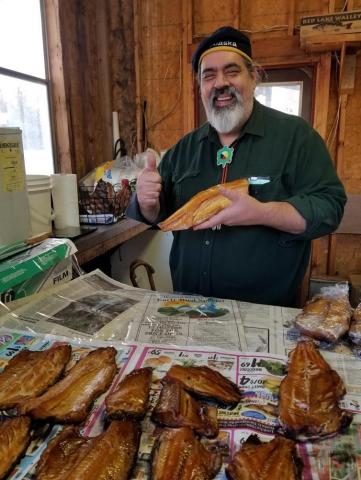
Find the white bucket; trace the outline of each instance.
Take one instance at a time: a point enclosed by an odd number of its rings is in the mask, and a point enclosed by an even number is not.
[[[29,200],[30,218],[32,236],[34,236],[45,233],[52,233],[52,217],[53,219],[51,208],[51,187],[50,176],[42,175],[26,175],[26,181]]]

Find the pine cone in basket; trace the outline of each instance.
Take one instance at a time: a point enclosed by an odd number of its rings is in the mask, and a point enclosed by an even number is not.
[[[114,215],[118,217],[119,216],[124,212],[128,205],[131,194],[131,190],[128,179],[123,179],[121,182],[121,189],[115,192],[114,205]]]

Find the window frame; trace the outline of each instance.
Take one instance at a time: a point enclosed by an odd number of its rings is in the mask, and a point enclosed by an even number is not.
[[[42,85],[46,87],[46,94],[48,102],[49,125],[50,129],[50,136],[52,151],[54,173],[58,172],[57,151],[57,146],[55,138],[55,126],[52,97],[53,98],[50,72],[48,42],[48,38],[46,24],[46,13],[44,1],[47,0],[39,0],[40,12],[42,29],[43,51],[45,78],[38,77],[15,70],[14,70],[0,66],[0,74],[8,77],[26,81]]]

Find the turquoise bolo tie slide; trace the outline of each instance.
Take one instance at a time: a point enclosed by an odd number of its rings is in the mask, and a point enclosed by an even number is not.
[[[224,168],[226,165],[231,163],[233,158],[234,148],[225,146],[223,147],[217,151],[217,166],[221,166]]]

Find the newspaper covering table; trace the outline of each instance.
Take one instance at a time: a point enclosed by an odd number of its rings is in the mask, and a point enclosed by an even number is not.
[[[119,351],[117,360],[121,368],[117,381],[127,372],[142,365],[153,365],[155,379],[152,392],[153,405],[160,390],[159,379],[173,363],[192,364],[208,364],[238,383],[242,389],[244,401],[233,411],[219,411],[219,419],[222,426],[221,437],[213,441],[224,453],[225,463],[240,441],[256,430],[263,439],[270,439],[276,425],[277,389],[284,373],[279,374],[286,364],[286,356],[301,337],[293,322],[300,310],[296,309],[187,295],[167,294],[134,288],[116,281],[96,270],[52,291],[40,293],[29,298],[28,302],[11,311],[11,305],[0,308],[0,327],[11,329],[9,335],[14,329],[27,330],[13,345],[3,343],[0,347],[0,369],[5,363],[7,357],[21,348],[22,343],[41,348],[42,337],[38,337],[38,333],[66,336],[66,341],[72,341],[77,349],[86,349],[101,345],[104,340],[115,346]],[[339,435],[327,441],[299,445],[298,449],[305,465],[303,478],[309,480],[361,479],[360,428],[361,386],[360,351],[345,340],[334,345],[318,342],[321,353],[344,380],[348,392],[341,405],[355,414],[353,424],[346,435]],[[143,423],[142,440],[135,479],[148,478],[150,452],[153,439],[152,424],[147,418]],[[104,408],[100,399],[92,413],[94,421],[88,422],[83,432],[93,435],[101,430]],[[48,345],[59,338],[46,335],[44,342]],[[31,473],[19,473],[15,478],[31,478]],[[40,443],[44,449],[44,434]],[[33,450],[40,453],[34,445]]]
[[[140,344],[134,343],[126,345],[119,342],[93,342],[50,335],[39,335],[1,328],[0,333],[0,369],[5,367],[9,359],[25,347],[34,350],[42,350],[60,342],[70,343],[73,348],[72,361],[75,361],[92,349],[101,346],[112,344],[117,350],[117,362],[119,369],[111,388],[112,390],[125,375],[135,368],[146,366],[153,367],[151,398],[151,406],[155,406],[161,387],[161,379],[172,365],[177,364],[188,366],[206,365],[218,371],[240,386],[243,401],[232,410],[218,409],[220,432],[216,439],[203,439],[202,442],[209,448],[217,448],[222,454],[223,465],[222,470],[216,479],[225,480],[224,468],[243,440],[253,433],[257,433],[261,439],[266,441],[271,439],[278,425],[277,420],[278,387],[284,375],[287,360],[285,356],[263,353],[253,353],[230,351],[215,348],[195,347],[173,347],[165,345]],[[299,444],[298,450],[304,464],[303,480],[346,478],[359,478],[338,476],[335,472],[361,472],[361,452],[360,447],[361,427],[355,423],[346,435],[339,435],[333,439],[310,444]],[[62,428],[58,425],[53,426],[46,424],[37,430],[24,458],[9,476],[11,480],[32,479],[36,465],[46,445]],[[142,433],[137,463],[132,478],[134,480],[145,480],[150,477],[151,453],[156,433],[156,427],[150,419],[148,414],[142,424]],[[105,414],[104,394],[97,400],[81,430],[82,435],[95,436],[103,431]],[[343,405],[357,413],[361,413],[361,406],[353,404],[352,394]]]

